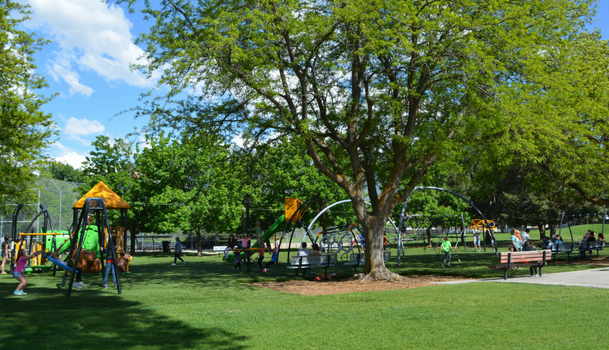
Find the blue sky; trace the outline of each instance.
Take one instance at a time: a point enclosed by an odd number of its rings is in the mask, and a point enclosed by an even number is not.
[[[35,57],[38,68],[37,72],[44,75],[51,86],[42,92],[47,95],[60,93],[55,99],[43,107],[44,111],[51,113],[59,129],[59,137],[47,151],[50,157],[78,167],[92,149],[90,143],[99,135],[105,135],[113,139],[121,138],[146,124],[146,119],[133,119],[133,113],[115,115],[136,106],[140,95],[154,87],[156,79],[147,79],[139,73],[129,71],[129,64],[136,62],[143,51],[133,43],[137,36],[148,29],[150,23],[143,20],[141,14],[129,14],[124,5],[117,5],[112,2],[106,3],[99,0],[21,0],[31,6],[31,20],[24,23],[24,28],[52,41],[50,45],[45,46]],[[596,26],[601,29],[605,39],[609,38],[609,0],[599,0]],[[132,136],[133,141],[141,141],[137,136]]]

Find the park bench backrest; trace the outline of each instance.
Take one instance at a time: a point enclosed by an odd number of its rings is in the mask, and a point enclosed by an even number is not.
[[[509,256],[511,253],[511,263],[524,263],[528,262],[529,263],[534,262],[543,261],[543,255],[544,251],[525,251],[523,252],[503,252],[499,253],[500,255],[500,263],[508,263]],[[546,250],[546,261],[551,260],[551,256],[550,252]]]
[[[563,243],[561,251],[573,251],[576,245],[575,243]]]
[[[583,246],[584,246],[585,249],[602,249],[604,246],[605,242],[603,241],[593,241],[591,242],[584,242]]]
[[[328,255],[310,255],[306,256],[291,256],[291,265],[300,265],[298,264],[307,265],[316,265],[325,264],[328,260]],[[337,254],[331,254],[329,258],[330,264],[336,263],[337,259]]]
[[[360,263],[365,263],[365,255],[362,253],[352,253],[350,256],[350,262],[354,263],[358,262],[358,258]]]

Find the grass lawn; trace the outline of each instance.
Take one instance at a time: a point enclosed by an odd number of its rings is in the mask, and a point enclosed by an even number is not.
[[[171,256],[158,254],[134,257],[131,275],[122,275],[123,295],[119,296],[113,288],[101,289],[101,276],[84,276],[84,283],[90,287],[82,291],[75,290],[69,299],[55,286],[61,279],[48,274],[28,276],[27,296],[18,297],[11,294],[17,284],[9,275],[0,275],[0,299],[4,328],[0,335],[0,349],[286,349],[335,349],[492,348],[511,349],[524,348],[597,349],[609,347],[609,339],[602,335],[609,324],[609,290],[591,288],[495,283],[472,283],[456,285],[443,285],[404,290],[312,296],[289,294],[251,286],[243,282],[290,279],[291,273],[282,265],[272,269],[269,274],[232,271],[232,265],[215,256],[205,257],[186,256],[187,265],[170,266]],[[478,277],[499,277],[503,272],[487,269],[495,260],[493,253],[479,253],[459,251],[460,263],[455,259],[453,269],[441,269],[440,258],[431,249],[409,248],[401,267],[393,257],[388,265],[391,270],[404,274],[445,274]],[[543,269],[546,273],[596,267],[592,265],[556,265]],[[341,277],[352,274],[352,268],[339,265],[336,269]],[[279,261],[285,263],[285,255]]]

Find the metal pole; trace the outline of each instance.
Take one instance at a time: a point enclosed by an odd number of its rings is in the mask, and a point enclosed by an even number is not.
[[[464,218],[462,213],[461,212],[462,226],[463,224],[462,229],[461,235],[463,239],[464,252],[465,250],[466,252],[466,238],[465,223]]]
[[[249,220],[249,216],[250,198],[250,194],[246,194],[245,201],[246,214],[245,231],[244,233],[247,235],[247,230],[248,230],[250,226]]]
[[[604,231],[605,221],[607,214],[607,210],[605,207],[603,218],[603,221],[602,232],[604,238]]]
[[[36,222],[37,228],[37,229],[36,233],[40,233],[39,216]],[[38,189],[38,204],[37,208],[40,207],[40,189]]]

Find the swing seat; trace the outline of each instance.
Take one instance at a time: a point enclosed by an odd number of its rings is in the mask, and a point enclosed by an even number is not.
[[[46,259],[50,261],[59,267],[70,272],[73,272],[73,268],[69,266],[63,261],[59,259],[55,259],[52,257],[48,255],[45,255]]]

